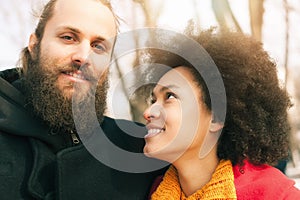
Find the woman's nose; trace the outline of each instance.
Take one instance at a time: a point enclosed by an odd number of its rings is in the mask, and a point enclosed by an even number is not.
[[[149,106],[145,111],[143,115],[144,117],[148,122],[152,120],[153,119],[159,118],[161,114],[161,106],[157,104],[152,104],[154,105]]]

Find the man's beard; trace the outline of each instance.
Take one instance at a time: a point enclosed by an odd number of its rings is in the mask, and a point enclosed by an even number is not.
[[[30,62],[27,73],[24,76],[25,94],[28,101],[28,107],[33,109],[33,113],[47,123],[51,128],[68,131],[76,131],[76,127],[78,126],[82,128],[88,128],[92,116],[95,116],[95,113],[91,113],[92,111],[91,105],[94,106],[98,121],[101,122],[103,118],[103,114],[106,108],[106,101],[108,85],[108,69],[101,76],[97,86],[97,81],[93,81],[91,88],[82,95],[83,91],[80,90],[80,84],[74,84],[74,93],[73,98],[65,98],[62,93],[55,84],[60,73],[60,70],[54,69],[58,67],[49,59],[42,57],[40,58],[38,53],[38,58]],[[76,126],[74,122],[73,114],[76,114]],[[80,67],[69,65],[68,68]],[[74,110],[74,103],[76,109]],[[53,70],[48,70],[52,68]]]

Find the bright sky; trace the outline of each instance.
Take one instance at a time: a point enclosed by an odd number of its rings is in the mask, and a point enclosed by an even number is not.
[[[0,21],[0,25],[3,29],[0,33],[0,70],[13,67],[18,59],[20,50],[27,44],[28,38],[34,27],[35,22],[32,13],[32,9],[36,10],[41,4],[47,0],[14,0],[10,1],[0,1],[1,8]],[[193,10],[197,9],[200,19],[199,23],[204,28],[217,25],[214,15],[211,8],[211,0],[206,0],[196,1],[197,5],[192,4],[193,0],[164,0],[165,6],[163,6],[163,14],[158,24],[162,28],[171,29],[177,31],[182,31],[186,25],[187,21],[195,16]],[[263,30],[263,39],[264,47],[279,66],[283,66],[284,62],[285,36],[285,16],[282,0],[265,0],[265,8]],[[300,63],[300,36],[299,32],[300,16],[300,4],[298,0],[288,0],[290,7],[294,9],[290,11],[290,47],[289,68],[296,68]],[[240,25],[245,33],[250,33],[248,5],[248,0],[229,0],[232,9]],[[133,26],[133,19],[140,18],[141,13],[134,16],[132,10],[129,6],[132,0],[114,0],[120,8],[115,9],[120,16],[124,18],[128,25],[124,24],[122,30],[127,31]],[[152,3],[160,4],[162,0],[151,0]],[[284,77],[282,72],[280,76]]]
[[[9,1],[1,1],[0,4],[2,11],[0,15],[0,27],[4,27],[0,33],[0,70],[13,67],[18,59],[20,50],[27,44],[28,38],[34,27],[35,22],[32,16],[32,9],[37,9],[45,0],[13,0]],[[200,19],[199,23],[204,28],[217,25],[214,15],[211,8],[211,0],[206,0],[196,1],[197,5],[192,4],[193,0],[164,0],[165,5],[163,14],[159,22],[160,27],[178,31],[182,31],[186,25],[187,21],[195,16],[193,11],[197,9]],[[281,0],[265,0],[265,7],[263,37],[264,47],[276,61],[280,67],[283,65],[284,58],[285,32],[283,5]],[[300,64],[300,58],[299,54],[300,50],[300,34],[297,28],[300,23],[300,6],[298,0],[288,0],[289,4],[296,9],[291,12],[291,40],[293,41],[290,46],[291,55],[290,60],[290,67],[294,67]],[[232,10],[244,32],[250,33],[248,5],[248,0],[229,0]],[[119,7],[116,11],[128,24],[127,26],[123,24],[123,31],[129,30],[136,18],[141,18],[141,13],[134,16],[132,10],[129,6],[132,0],[116,0]],[[160,4],[162,0],[151,0],[152,3]],[[16,13],[20,13],[19,17]],[[283,77],[283,72],[280,76]]]
[[[19,57],[19,54],[22,49],[27,43],[30,34],[33,29],[35,21],[33,17],[33,9],[35,9],[41,4],[41,0],[16,0],[6,1],[2,0],[0,3],[0,8],[1,12],[0,17],[0,25],[1,29],[0,36],[0,44],[1,42],[0,51],[0,70],[7,68],[15,67],[14,66]]]
[[[6,28],[0,32],[0,40],[1,44],[0,49],[0,70],[7,67],[13,66],[18,58],[18,54],[22,47],[26,45],[28,37],[33,28],[31,9],[36,7],[38,1],[41,5],[42,0],[14,0],[10,1],[0,1],[1,10],[6,10],[0,16],[0,26]],[[163,8],[165,9],[159,24],[161,27],[176,30],[182,30],[189,19],[194,17],[192,10],[197,9],[200,16],[200,23],[202,27],[207,28],[213,25],[217,25],[214,15],[211,9],[211,1],[207,0],[198,1],[197,5],[193,5],[191,0],[164,0],[166,5]],[[265,47],[276,60],[281,66],[283,62],[284,37],[285,31],[283,7],[281,0],[265,0],[264,30],[263,34]],[[244,32],[250,33],[248,6],[248,0],[229,0],[232,9]],[[292,18],[290,28],[292,29],[291,34],[292,39],[299,41],[300,35],[297,28],[300,23],[299,10],[300,8],[299,1],[295,0],[288,0],[289,4],[297,10],[292,11],[290,17]],[[293,42],[290,47],[296,53],[292,53],[291,60],[290,58],[291,63],[300,63],[297,55],[299,54],[299,43]],[[132,15],[132,11],[131,8],[124,10],[131,0],[121,0],[122,8],[117,10],[128,16]],[[20,20],[20,16],[16,16],[17,12],[21,12],[21,23]],[[161,0],[151,0],[160,4]],[[138,16],[130,16],[133,17],[140,17]],[[16,12],[10,12],[13,10]]]

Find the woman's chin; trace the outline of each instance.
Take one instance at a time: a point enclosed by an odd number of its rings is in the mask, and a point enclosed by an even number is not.
[[[157,158],[159,159],[160,152],[151,148],[152,147],[147,146],[147,144],[146,144],[143,150],[143,151],[145,155],[146,156],[152,158]]]
[[[169,162],[171,162],[175,160],[177,159],[177,157],[176,155],[176,159],[172,159],[174,158],[174,155],[171,153],[170,152],[159,149],[160,150],[156,149],[152,149],[148,146],[146,145],[143,150],[145,156],[152,158],[153,158]]]

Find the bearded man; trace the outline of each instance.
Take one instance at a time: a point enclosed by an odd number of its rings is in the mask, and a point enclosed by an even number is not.
[[[94,105],[97,120],[106,136],[115,144],[127,150],[134,152],[141,152],[143,147],[143,140],[130,136],[122,131],[118,126],[119,122],[126,125],[128,131],[144,133],[144,128],[126,120],[115,120],[103,115],[106,107],[106,97],[108,85],[108,67],[111,59],[118,27],[116,18],[109,3],[104,0],[50,0],[45,7],[35,31],[30,37],[28,46],[22,51],[21,62],[21,73],[14,69],[0,72],[0,109],[0,193],[1,199],[69,199],[145,199],[153,179],[158,172],[138,173],[123,172],[100,162],[85,148],[78,134],[78,129],[83,130],[89,128],[92,115],[90,105]],[[76,114],[76,120],[80,122],[79,126],[73,121]],[[109,149],[102,154],[109,153]]]

